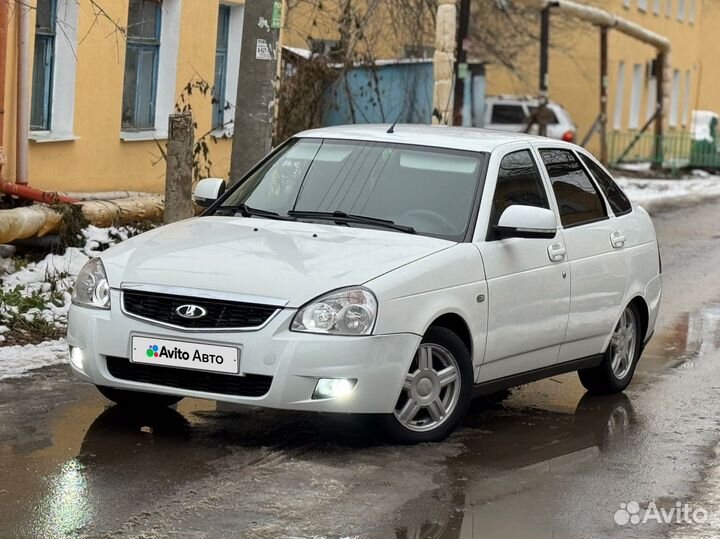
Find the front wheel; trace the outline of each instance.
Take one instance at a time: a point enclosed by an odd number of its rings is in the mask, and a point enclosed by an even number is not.
[[[450,330],[440,327],[431,327],[422,340],[414,356],[404,380],[403,386],[393,413],[382,417],[383,428],[390,438],[399,443],[411,444],[442,441],[456,428],[465,415],[472,397],[473,375],[472,363],[469,351],[460,338]]]
[[[125,390],[104,386],[96,386],[99,392],[106,398],[112,401],[121,407],[137,409],[158,409],[168,407],[180,401],[183,397]]]
[[[637,308],[631,304],[625,308],[611,338],[610,344],[604,355],[602,362],[596,367],[582,370],[578,372],[581,383],[591,394],[609,394],[621,392],[628,386],[633,376],[641,351],[642,332],[640,322],[640,318]]]

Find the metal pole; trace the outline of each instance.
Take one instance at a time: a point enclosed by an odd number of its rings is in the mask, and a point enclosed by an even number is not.
[[[469,75],[467,63],[467,53],[465,45],[469,30],[470,8],[470,0],[460,0],[460,4],[456,50],[456,57],[454,69],[455,82],[454,85],[454,100],[453,125],[463,125],[463,120],[464,91],[465,85],[465,78]]]
[[[600,160],[603,164],[607,164],[608,160],[607,133],[607,118],[608,96],[608,28],[603,25],[600,29],[600,123]]]
[[[18,34],[17,41],[18,54],[17,59],[17,82],[16,141],[16,183],[22,185],[28,185],[28,167],[30,104],[29,71],[30,67],[29,46],[29,18],[30,8],[25,2],[16,2],[16,10]]]
[[[663,154],[664,110],[664,78],[666,55],[664,52],[659,52],[656,59],[655,64],[656,92],[656,103],[655,126],[654,134],[655,136],[655,144],[653,168],[658,169],[662,169],[664,158]]]
[[[546,136],[547,132],[547,121],[545,112],[548,96],[548,89],[549,83],[548,79],[549,59],[549,44],[550,22],[550,6],[545,6],[541,12],[541,26],[540,49],[540,62],[539,85],[540,95],[537,118],[538,120],[538,131],[540,136]]]

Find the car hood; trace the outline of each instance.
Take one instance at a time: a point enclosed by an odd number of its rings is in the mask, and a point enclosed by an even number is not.
[[[275,221],[264,219],[213,216],[190,219],[160,228],[130,239],[101,254],[111,287],[119,288],[123,282],[193,288],[269,297],[288,301],[288,307],[298,307],[324,293],[341,287],[361,284],[399,267],[454,245],[454,242],[422,236],[383,230],[298,222]]]

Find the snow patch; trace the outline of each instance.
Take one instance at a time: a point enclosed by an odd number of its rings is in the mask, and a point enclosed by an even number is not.
[[[618,182],[630,199],[640,205],[664,201],[678,201],[690,198],[707,198],[720,196],[720,177],[707,175],[694,174],[692,178],[674,180],[660,179],[651,179],[617,178]]]
[[[28,375],[33,370],[44,367],[68,362],[68,348],[65,339],[53,340],[34,345],[0,347],[0,379],[14,378]]]

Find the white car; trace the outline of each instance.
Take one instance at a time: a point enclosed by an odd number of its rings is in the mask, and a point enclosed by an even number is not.
[[[515,132],[523,132],[527,129],[530,118],[537,108],[539,103],[537,99],[511,96],[490,96],[485,99],[485,107],[482,127],[495,130]],[[548,120],[547,137],[570,142],[575,142],[577,129],[567,110],[557,103],[549,101],[547,105]],[[537,134],[538,130],[537,125],[533,125],[530,130],[530,134]]]
[[[620,392],[629,384],[644,346],[652,334],[661,297],[661,269],[655,231],[647,212],[631,203],[603,167],[587,151],[570,144],[532,136],[448,127],[371,125],[318,129],[299,134],[278,148],[198,217],[159,228],[121,243],[89,262],[77,278],[68,330],[72,369],[79,378],[94,384],[111,400],[125,406],[168,406],[187,396],[254,406],[320,412],[374,414],[392,438],[405,443],[442,440],[459,425],[473,396],[576,370],[585,388],[596,393]],[[208,205],[224,187],[222,180],[208,179],[196,186],[195,199]]]

